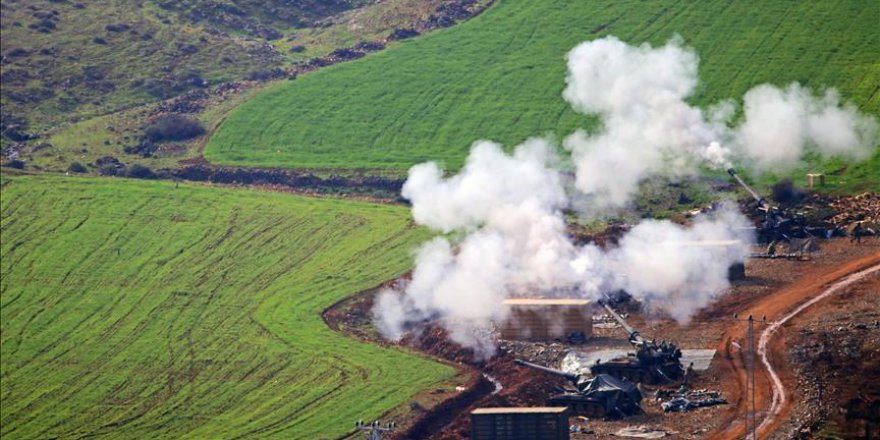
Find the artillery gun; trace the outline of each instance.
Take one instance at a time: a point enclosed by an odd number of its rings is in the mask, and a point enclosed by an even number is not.
[[[548,397],[547,406],[567,406],[573,413],[592,418],[619,418],[640,413],[641,409],[639,403],[642,397],[641,392],[631,383],[606,374],[590,377],[566,372],[517,359],[516,364],[565,378],[575,386],[576,390],[567,391]]]
[[[772,206],[752,188],[742,180],[734,168],[730,168],[726,171],[748,192],[757,203],[756,210],[759,216],[757,227],[758,243],[767,244],[783,241],[788,242],[795,238],[800,239],[811,238],[812,236],[807,230],[804,219],[799,216],[788,214],[778,207]]]
[[[682,354],[680,349],[673,343],[662,342],[658,344],[653,340],[648,340],[642,337],[638,331],[633,328],[612,308],[606,302],[598,301],[618,323],[628,332],[630,344],[636,349],[635,353],[629,353],[624,357],[613,359],[606,362],[598,362],[590,368],[593,375],[606,374],[635,383],[655,384],[676,381],[684,377],[684,372],[680,359]]]

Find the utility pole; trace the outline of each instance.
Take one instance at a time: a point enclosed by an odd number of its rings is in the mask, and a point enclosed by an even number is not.
[[[739,321],[745,321],[747,325],[745,360],[746,372],[747,376],[745,396],[746,400],[745,423],[746,433],[745,440],[757,440],[757,423],[756,388],[755,363],[756,355],[754,327],[755,321],[754,317],[750,315],[745,319],[740,319],[736,313],[733,318]],[[767,321],[765,316],[760,319],[763,324]]]
[[[362,420],[358,420],[355,425],[358,429],[360,431],[368,433],[367,440],[381,440],[383,434],[394,431],[396,428],[396,423],[392,422],[382,426],[378,420],[368,424],[365,424]]]

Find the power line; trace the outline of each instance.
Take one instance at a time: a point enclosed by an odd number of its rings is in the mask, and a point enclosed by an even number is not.
[[[745,415],[746,433],[745,440],[757,440],[757,416],[756,393],[755,358],[756,349],[755,344],[754,328],[755,320],[752,314],[745,319],[740,319],[736,313],[733,318],[739,321],[743,321],[747,323],[746,345],[746,355],[745,362],[747,378],[746,385],[746,408]],[[766,317],[762,315],[761,323],[766,323]]]

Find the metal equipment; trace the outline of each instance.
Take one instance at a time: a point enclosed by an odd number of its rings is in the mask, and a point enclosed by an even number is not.
[[[576,390],[567,391],[551,396],[546,403],[552,406],[565,406],[571,409],[573,413],[593,418],[618,418],[640,413],[641,409],[639,405],[642,396],[640,392],[632,383],[605,374],[589,377],[565,372],[517,359],[516,364],[565,378],[575,386]]]
[[[395,422],[387,423],[383,425],[377,420],[371,423],[365,423],[361,420],[358,420],[355,424],[355,426],[359,431],[367,433],[367,440],[381,440],[383,434],[393,432],[397,426]]]
[[[726,171],[748,192],[757,203],[756,210],[760,217],[756,225],[758,243],[769,244],[768,255],[775,256],[775,244],[779,242],[787,242],[791,243],[792,239],[809,239],[814,237],[807,230],[804,219],[800,216],[788,214],[778,207],[772,206],[752,188],[739,176],[734,168],[730,168]],[[797,246],[804,246],[798,242]]]
[[[626,357],[622,357],[603,362],[599,362],[590,368],[593,375],[606,374],[635,383],[653,384],[676,381],[684,377],[684,371],[680,360],[682,355],[681,351],[675,344],[663,341],[659,345],[653,340],[648,340],[642,337],[638,331],[633,328],[611,307],[603,301],[598,301],[618,323],[628,332],[630,344],[636,349],[636,353],[628,353]]]

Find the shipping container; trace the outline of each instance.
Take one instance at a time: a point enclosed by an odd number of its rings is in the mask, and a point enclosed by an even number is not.
[[[569,440],[569,410],[565,407],[544,407],[512,408],[480,408],[471,412],[471,440]]]

